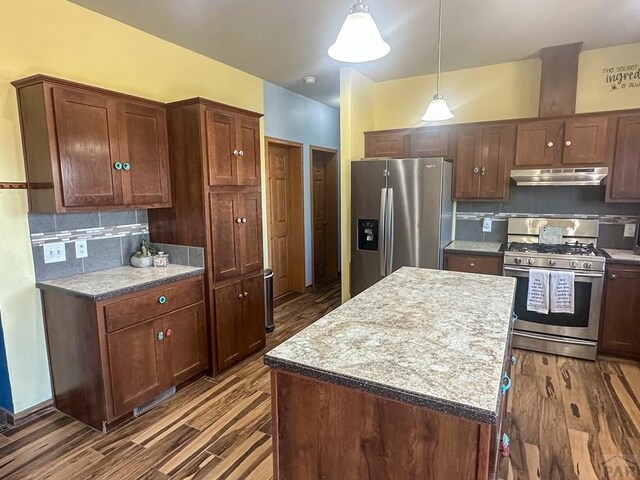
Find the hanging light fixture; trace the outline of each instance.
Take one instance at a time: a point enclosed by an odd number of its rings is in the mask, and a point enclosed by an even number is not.
[[[426,111],[421,120],[429,122],[447,120],[453,118],[454,116],[450,110],[439,89],[440,81],[441,59],[441,48],[442,26],[442,0],[440,0],[439,5],[438,43],[438,55],[436,92],[428,106]]]
[[[357,0],[351,8],[334,44],[328,50],[328,55],[332,58],[339,61],[353,63],[366,62],[376,60],[385,56],[390,52],[390,47],[382,38],[374,20],[369,12],[369,7],[363,3],[363,0]]]

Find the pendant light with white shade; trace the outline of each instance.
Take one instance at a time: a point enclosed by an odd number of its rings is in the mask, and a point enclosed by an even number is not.
[[[363,0],[357,0],[350,9],[349,13],[339,33],[335,43],[328,50],[328,55],[332,58],[339,61],[353,63],[366,62],[376,60],[385,56],[389,53],[390,47],[382,38],[375,22],[369,12],[369,7],[363,3]]]
[[[436,93],[429,104],[425,113],[422,118],[422,120],[428,122],[448,120],[454,117],[440,91],[441,50],[442,26],[442,0],[439,1],[438,41],[438,59],[436,83]]]

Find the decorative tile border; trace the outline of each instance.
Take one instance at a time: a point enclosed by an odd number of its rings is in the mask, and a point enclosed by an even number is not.
[[[540,218],[564,218],[593,219],[598,219],[601,224],[624,224],[637,222],[640,216],[616,215],[561,214],[538,214],[516,213],[503,213],[481,212],[457,212],[456,217],[459,220],[481,220],[485,218],[490,218],[494,221],[506,221],[510,218],[527,218],[531,217]]]
[[[37,246],[41,246],[48,243],[70,243],[79,240],[95,240],[122,237],[143,235],[149,233],[148,223],[135,223],[137,224],[121,225],[106,227],[101,227],[83,228],[42,233],[35,233],[31,234],[31,242],[33,247]]]

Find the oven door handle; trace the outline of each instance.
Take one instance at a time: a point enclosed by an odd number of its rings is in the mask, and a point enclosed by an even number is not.
[[[603,278],[605,274],[601,273],[575,273],[575,277],[584,277]],[[510,271],[527,273],[531,270],[530,269],[524,268],[505,266],[504,265],[504,270],[506,271]]]

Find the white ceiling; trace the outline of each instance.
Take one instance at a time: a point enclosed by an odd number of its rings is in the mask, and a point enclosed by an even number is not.
[[[327,104],[339,106],[339,68],[346,65],[328,58],[326,50],[335,39],[352,0],[70,0],[75,3],[190,49]],[[541,47],[584,41],[584,50],[640,41],[640,0],[444,0],[443,41],[443,70],[454,70],[517,60],[534,56]],[[375,81],[379,81],[433,73],[436,66],[437,0],[369,0],[370,10],[391,50],[388,56],[372,63],[355,65],[357,69]],[[301,79],[307,75],[318,76],[317,85],[305,85]]]

